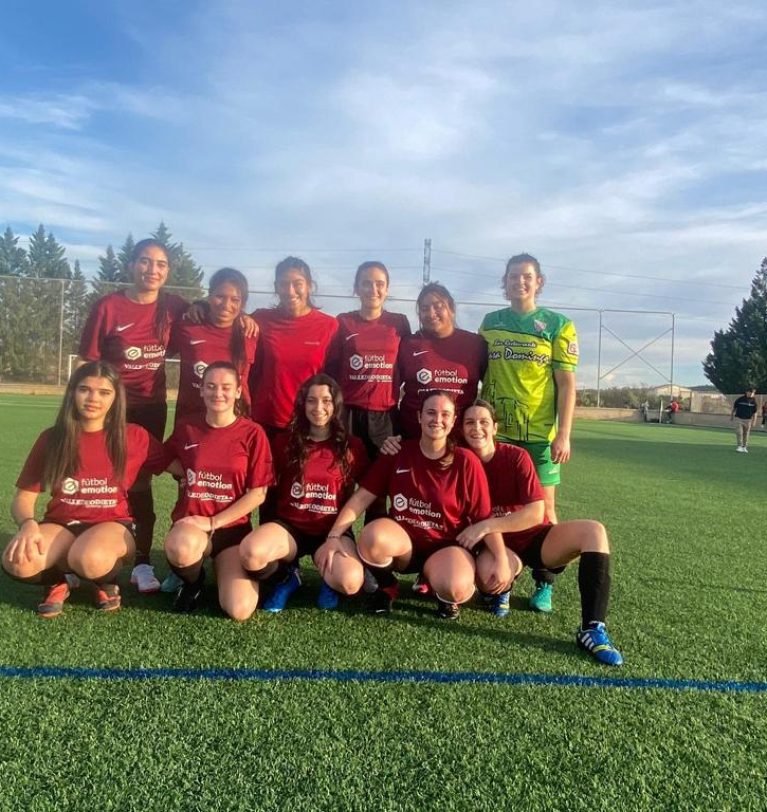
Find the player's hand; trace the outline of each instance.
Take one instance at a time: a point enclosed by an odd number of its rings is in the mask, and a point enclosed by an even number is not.
[[[382,454],[391,456],[397,454],[401,449],[401,445],[402,439],[401,435],[395,435],[386,438],[382,444],[380,450]]]
[[[259,328],[257,322],[250,316],[246,314],[242,314],[240,317],[240,323],[242,327],[245,338],[257,338],[259,334]]]
[[[563,437],[557,434],[551,444],[551,459],[553,463],[565,463],[569,461],[571,454],[570,440]]]
[[[39,524],[32,519],[23,523],[21,527],[9,544],[7,555],[10,562],[16,564],[30,562],[34,559],[42,556],[48,548],[49,544],[45,539],[40,531]]]
[[[343,557],[348,557],[348,553],[339,538],[330,538],[317,550],[317,557],[315,563],[321,576],[325,579],[331,572],[335,556],[339,555]]]
[[[509,564],[508,557],[505,552],[496,559],[494,559],[494,566],[490,573],[487,585],[491,594],[499,594],[507,589],[511,581],[511,569]]]
[[[198,516],[185,516],[177,521],[175,524],[179,526],[189,527],[197,529],[207,534],[212,533],[212,526],[210,517]]]
[[[210,307],[206,301],[196,301],[190,304],[183,316],[183,319],[197,325],[204,323]]]
[[[458,535],[456,539],[458,544],[468,550],[472,549],[484,538],[488,531],[483,522],[478,523],[464,528]]]

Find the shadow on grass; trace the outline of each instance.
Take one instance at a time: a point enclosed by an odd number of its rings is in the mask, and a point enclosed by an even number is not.
[[[651,584],[672,585],[675,590],[680,589],[690,589],[698,591],[710,591],[733,592],[748,594],[755,594],[762,595],[767,594],[767,588],[762,589],[758,589],[747,587],[715,584],[710,582],[691,580],[687,578],[683,579],[646,576],[640,576],[635,578],[636,582],[642,584]]]

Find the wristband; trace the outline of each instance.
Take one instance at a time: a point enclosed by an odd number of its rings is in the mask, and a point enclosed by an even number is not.
[[[335,534],[331,532],[325,537],[328,539],[338,539],[342,538],[340,533],[335,533]]]

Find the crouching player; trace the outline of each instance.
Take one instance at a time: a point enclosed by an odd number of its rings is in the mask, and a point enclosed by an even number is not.
[[[544,568],[560,573],[568,563],[579,557],[578,581],[581,599],[582,623],[576,634],[576,643],[602,664],[621,666],[623,658],[610,641],[605,626],[610,586],[610,550],[606,530],[599,522],[588,520],[567,521],[552,526],[545,518],[543,492],[529,453],[515,446],[494,443],[498,428],[494,410],[488,402],[478,399],[464,412],[462,428],[466,444],[482,462],[489,484],[494,517],[476,523],[459,534],[458,543],[471,550],[489,534],[502,531],[512,573],[518,576],[524,565],[537,569]],[[477,557],[477,583],[482,592],[494,592],[495,581],[488,583],[496,568],[492,555],[483,549]],[[501,617],[508,613],[509,591],[489,601],[494,612]]]
[[[298,566],[300,558],[305,555],[311,556],[322,577],[317,607],[330,611],[339,605],[339,593],[352,596],[362,588],[364,575],[351,532],[327,535],[334,522],[339,509],[353,492],[356,481],[367,466],[368,460],[361,440],[347,434],[341,389],[333,378],[321,373],[308,378],[297,391],[289,432],[276,436],[273,446],[277,476],[275,508],[264,511],[260,526],[243,543],[242,558],[247,568],[256,577],[278,582],[261,607],[267,612],[278,613],[286,607],[289,599],[301,584]]]
[[[19,529],[3,553],[2,566],[12,578],[44,586],[46,595],[36,609],[39,616],[50,619],[61,614],[70,591],[66,576],[72,573],[95,584],[95,602],[98,609],[107,612],[119,609],[122,601],[116,578],[122,566],[132,560],[136,550],[135,528],[127,494],[144,466],[153,467],[163,459],[162,447],[143,427],[125,422],[126,407],[124,386],[113,366],[103,361],[91,361],[79,367],[70,379],[54,426],[44,431],[38,438],[20,474],[11,510]],[[35,505],[40,492],[46,489],[52,494],[41,522],[35,521]]]
[[[184,484],[172,513],[173,525],[165,541],[165,551],[170,566],[181,582],[174,601],[174,610],[188,614],[195,609],[203,593],[205,577],[204,559],[213,558],[220,606],[229,617],[243,622],[254,613],[259,597],[259,585],[243,567],[241,557],[244,540],[251,532],[251,514],[264,500],[267,488],[273,481],[272,457],[265,431],[244,415],[241,378],[237,368],[227,361],[215,361],[205,368],[201,383],[201,395],[205,409],[204,414],[180,423],[165,444],[167,469],[183,478]]]
[[[450,435],[456,420],[456,405],[450,393],[436,390],[426,395],[419,413],[420,439],[405,440],[395,453],[382,455],[362,479],[361,486],[341,510],[328,538],[344,533],[377,497],[389,497],[391,501],[389,516],[369,523],[362,530],[358,546],[358,555],[371,569],[379,585],[378,591],[371,596],[373,612],[390,612],[398,590],[392,571],[421,574],[437,596],[439,617],[454,620],[459,615],[459,605],[471,599],[475,591],[475,562],[473,554],[455,541],[461,531],[491,515],[491,504],[486,477],[478,460],[465,449],[455,447]],[[484,584],[492,594],[508,589],[511,578],[508,559],[500,534],[488,530],[482,537],[487,553],[484,563]]]

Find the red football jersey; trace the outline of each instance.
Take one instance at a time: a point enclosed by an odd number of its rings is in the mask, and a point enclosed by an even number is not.
[[[289,435],[283,433],[274,440],[274,460],[277,473],[277,515],[286,522],[307,533],[315,535],[325,535],[332,527],[338,512],[354,491],[355,483],[368,467],[368,459],[362,442],[357,437],[349,436],[348,453],[349,471],[346,477],[337,462],[330,441],[309,442],[309,452],[301,473],[288,463],[288,449]]]
[[[478,385],[484,374],[487,364],[487,344],[479,335],[458,328],[447,338],[426,337],[420,332],[402,339],[398,359],[399,374],[404,385],[403,398],[399,406],[404,437],[420,437],[418,414],[422,398],[427,391],[441,389],[452,393],[456,398],[458,420],[464,409],[476,398]]]
[[[520,447],[504,443],[498,443],[493,458],[483,466],[489,483],[492,506],[492,515],[497,517],[518,511],[530,503],[544,499],[544,493],[533,462],[528,452]],[[551,524],[545,517],[543,523],[521,531],[503,533],[505,545],[516,552],[523,552],[542,528]]]
[[[328,371],[335,377],[342,389],[345,404],[374,411],[387,411],[397,405],[399,396],[399,378],[397,372],[397,356],[402,336],[410,336],[410,328],[407,318],[402,314],[384,312],[378,319],[364,320],[359,311],[340,314],[337,318],[339,327],[331,349]]]
[[[79,433],[79,464],[73,476],[67,477],[51,489],[51,499],[47,505],[44,520],[64,525],[74,522],[94,523],[132,519],[127,499],[127,491],[134,483],[142,466],[155,469],[162,465],[163,451],[161,444],[142,427],[129,423],[126,427],[126,463],[123,480],[118,482],[106,445],[104,431]],[[16,483],[21,490],[41,492],[41,481],[51,429],[46,429],[36,440]]]
[[[168,352],[169,357],[178,353],[180,360],[179,390],[176,411],[175,424],[193,415],[202,415],[205,410],[200,391],[203,373],[209,364],[215,361],[232,361],[231,346],[232,327],[222,328],[209,323],[195,324],[188,321],[180,321],[173,326]],[[250,403],[248,379],[251,366],[255,358],[257,337],[244,338],[245,360],[239,370],[243,386],[242,395],[249,409]]]
[[[296,394],[301,384],[311,376],[324,370],[330,345],[338,328],[338,324],[335,318],[315,309],[303,316],[295,318],[287,315],[278,308],[256,310],[252,315],[259,327],[259,341],[256,359],[251,376],[250,389],[253,419],[269,427],[284,428],[290,423]]]
[[[100,298],[91,309],[82,334],[78,352],[81,357],[87,360],[103,360],[112,364],[120,374],[125,384],[128,406],[142,405],[166,400],[164,360],[166,352],[166,344],[157,334],[155,323],[157,303],[143,304],[132,301],[122,290]],[[188,307],[188,302],[177,295],[163,292],[164,300],[167,304],[169,327],[181,317]]]
[[[239,418],[229,426],[217,428],[208,425],[203,417],[195,417],[178,425],[165,443],[166,464],[177,458],[185,470],[185,483],[172,513],[172,520],[176,521],[185,516],[214,516],[244,495],[250,489],[270,486],[274,481],[272,459],[269,443],[262,428],[247,418]],[[247,515],[227,526],[246,524],[251,517]]]
[[[391,501],[389,516],[404,527],[413,542],[414,549],[427,550],[433,542],[451,541],[466,527],[488,517],[491,513],[491,502],[487,480],[480,461],[473,453],[461,448],[454,448],[454,460],[448,468],[442,468],[439,460],[431,460],[422,453],[418,440],[406,440],[396,455],[381,455],[361,481],[361,486],[378,496],[388,496]]]

